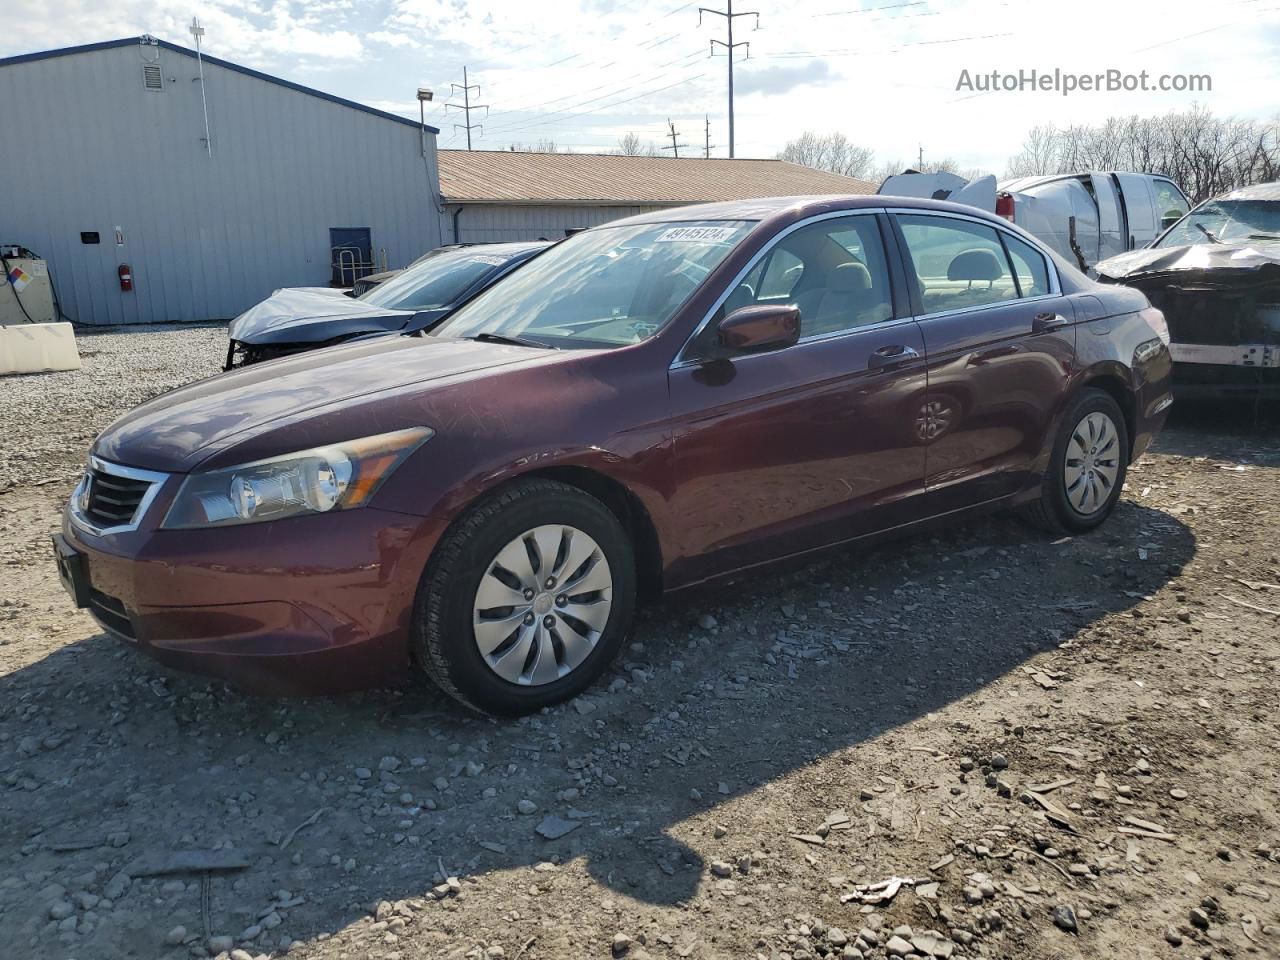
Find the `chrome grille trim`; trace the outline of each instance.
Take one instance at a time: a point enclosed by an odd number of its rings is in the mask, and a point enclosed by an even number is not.
[[[95,536],[129,532],[136,530],[169,474],[115,464],[91,456],[85,473],[73,493],[68,508],[69,518],[76,527]],[[87,486],[95,482],[101,489],[89,492],[97,498],[105,500],[108,506],[119,507],[119,516],[106,523],[85,514],[80,507],[80,499]],[[145,482],[147,486],[131,512],[127,509],[138,481]],[[125,498],[115,497],[113,493],[129,493]],[[136,483],[112,483],[113,480],[133,481]]]

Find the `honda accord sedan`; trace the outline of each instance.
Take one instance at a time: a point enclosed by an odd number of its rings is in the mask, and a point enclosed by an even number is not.
[[[663,210],[577,233],[480,295],[427,335],[381,338],[253,366],[175,390],[124,415],[97,438],[54,545],[65,586],[108,632],[167,663],[266,692],[325,692],[383,683],[422,671],[458,700],[490,713],[519,715],[580,693],[615,658],[641,599],[839,544],[857,544],[979,511],[1015,507],[1050,530],[1080,532],[1099,526],[1115,508],[1129,463],[1147,448],[1170,406],[1168,337],[1162,315],[1134,288],[1097,285],[1005,220],[951,203],[882,197],[774,198]]]

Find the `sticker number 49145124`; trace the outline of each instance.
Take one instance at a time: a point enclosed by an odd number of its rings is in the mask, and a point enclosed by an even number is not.
[[[666,230],[656,238],[656,242],[689,242],[720,243],[729,242],[739,230],[733,227],[702,226],[704,227],[674,227]]]

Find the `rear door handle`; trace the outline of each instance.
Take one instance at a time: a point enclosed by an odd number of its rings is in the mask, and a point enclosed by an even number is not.
[[[899,344],[881,347],[871,354],[868,361],[868,368],[873,369],[887,369],[919,358],[920,354],[916,350],[909,346]]]
[[[1061,315],[1054,312],[1045,312],[1037,314],[1033,319],[1032,328],[1033,333],[1043,333],[1066,326],[1068,323],[1067,319]]]

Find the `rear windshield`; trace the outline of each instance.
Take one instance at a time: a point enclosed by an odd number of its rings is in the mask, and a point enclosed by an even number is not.
[[[658,331],[719,263],[751,231],[754,221],[688,221],[599,227],[577,234],[553,247],[526,266],[478,296],[432,332],[439,337],[468,337],[485,334],[519,337],[558,347],[614,347],[639,342]]]
[[[1154,245],[1158,248],[1198,244],[1280,241],[1280,201],[1250,200],[1216,200],[1207,202],[1190,213]]]
[[[359,297],[362,302],[391,309],[424,310],[446,306],[452,303],[475,282],[506,264],[515,254],[510,252],[496,253],[465,249],[441,251],[424,259]]]

